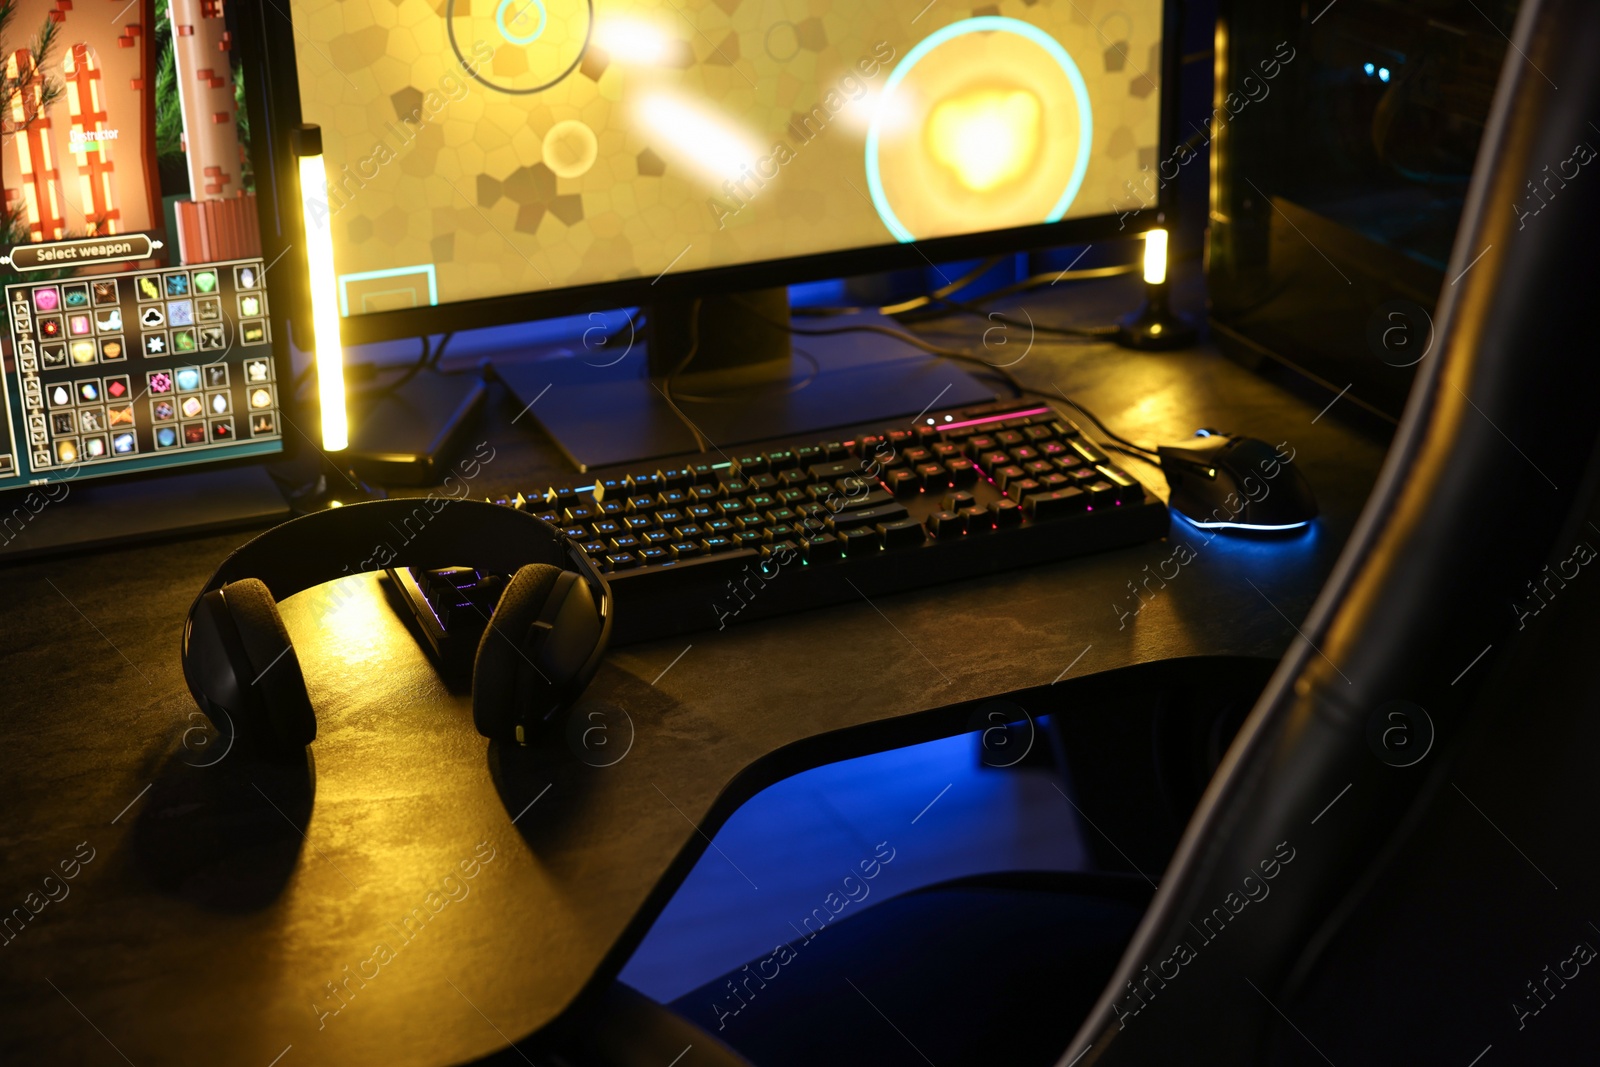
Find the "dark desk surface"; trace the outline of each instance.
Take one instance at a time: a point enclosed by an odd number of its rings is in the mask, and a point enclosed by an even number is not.
[[[367,574],[299,596],[283,605],[321,724],[303,765],[267,766],[209,748],[177,661],[183,613],[202,580],[246,532],[29,564],[1,571],[0,776],[7,798],[0,828],[0,910],[13,918],[0,957],[0,1059],[13,1062],[273,1064],[347,1064],[426,1065],[463,1062],[541,1028],[588,984],[612,976],[730,809],[764,783],[804,766],[961,730],[968,702],[1061,680],[1062,687],[1119,667],[1190,656],[1278,657],[1353,528],[1385,446],[1206,349],[1163,355],[1040,342],[1016,371],[1040,387],[1057,382],[1135,440],[1171,440],[1205,424],[1291,444],[1325,510],[1313,532],[1284,543],[1212,539],[1175,521],[1172,540],[1191,544],[1197,557],[1120,628],[1118,607],[1132,608],[1129,585],[1174,553],[1171,541],[615,651],[584,700],[616,725],[618,752],[631,721],[632,748],[612,767],[587,766],[572,749],[494,752],[473,730],[468,696],[447,690]],[[487,431],[498,450],[483,491],[540,484],[566,475],[549,444],[508,426],[514,410],[502,403]],[[1159,474],[1139,465],[1134,473],[1164,493]]]

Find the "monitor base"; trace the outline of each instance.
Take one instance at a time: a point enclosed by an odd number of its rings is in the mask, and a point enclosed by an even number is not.
[[[996,399],[992,390],[948,360],[938,359],[893,338],[865,333],[793,338],[792,357],[677,375],[670,388],[678,410],[698,428],[713,452],[729,452],[741,443],[777,438],[823,438],[831,428],[913,417],[929,408],[976,404]],[[652,376],[641,336],[620,357],[607,348],[567,350],[545,358],[494,361],[495,374],[513,394],[522,410],[514,421],[536,419],[579,471],[647,461],[699,451],[694,435],[668,402],[663,378]],[[874,313],[829,319],[829,325],[893,324]]]

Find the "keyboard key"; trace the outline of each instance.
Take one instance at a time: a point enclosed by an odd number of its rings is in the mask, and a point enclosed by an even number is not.
[[[1079,438],[1070,440],[1070,446],[1086,461],[1092,464],[1105,463],[1109,461],[1109,457],[1093,444]]]
[[[649,545],[662,546],[670,544],[674,538],[674,534],[666,530],[655,529],[643,532],[640,536],[643,542]]]
[[[775,473],[787,470],[795,466],[798,461],[795,452],[788,450],[769,451],[765,456],[768,470]]]
[[[596,508],[586,505],[574,505],[564,509],[562,513],[563,521],[570,525],[589,522],[596,518],[598,514]]]
[[[545,491],[544,498],[545,502],[552,507],[563,508],[574,505],[578,502],[580,494],[575,486],[552,486]]]
[[[773,494],[782,504],[795,505],[807,499],[807,493],[802,488],[787,488],[778,490]]]
[[[781,560],[787,556],[791,560],[801,554],[801,547],[793,540],[786,539],[763,545],[760,549],[762,556],[769,559],[776,557]]]
[[[810,480],[829,483],[841,477],[860,473],[861,468],[858,463],[850,461],[838,461],[812,465],[809,469]]]
[[[674,559],[693,558],[704,554],[706,550],[697,543],[681,542],[670,545],[669,551]]]
[[[810,470],[790,469],[782,472],[778,477],[779,485],[785,487],[797,487],[806,485],[814,479]]]
[[[1023,446],[1008,450],[1013,462],[1019,465],[1026,465],[1029,461],[1040,459],[1040,453],[1034,448],[1027,446]]]
[[[1023,444],[1025,439],[1018,430],[1002,430],[994,434],[995,439],[999,447],[1009,449],[1017,447]]]
[[[979,477],[979,472],[975,464],[969,459],[962,457],[956,457],[945,460],[944,465],[949,474],[951,485],[958,487],[969,486],[975,484]]]
[[[692,484],[692,473],[686,468],[664,468],[657,471],[657,476],[664,490],[680,490],[685,489]]]
[[[925,534],[921,523],[914,519],[908,518],[900,521],[876,524],[874,528],[880,536],[884,548],[891,550],[901,548],[921,546],[924,542]]]
[[[967,528],[967,519],[953,510],[942,510],[929,516],[926,521],[930,533],[938,540],[946,540],[965,535]]]
[[[552,525],[558,526],[562,524],[562,518],[559,512],[553,511],[542,511],[535,514],[537,518]]]
[[[950,487],[950,474],[941,463],[934,462],[924,462],[916,466],[915,471],[920,489],[937,491]]]
[[[803,541],[802,548],[807,561],[813,563],[824,562],[837,559],[843,555],[844,547],[843,539],[837,535],[829,533],[820,533]]]
[[[1019,502],[1032,493],[1044,491],[1045,487],[1032,477],[1009,481],[1006,490],[1007,497]]]
[[[898,469],[886,473],[882,479],[894,496],[900,497],[914,495],[921,487],[920,479],[916,473],[907,469]]]
[[[601,559],[606,553],[608,546],[602,541],[590,541],[581,545],[582,550],[591,557],[597,559]]]
[[[751,509],[744,500],[736,499],[726,499],[717,501],[715,506],[717,513],[723,517],[731,517],[742,512],[747,512]]]
[[[931,450],[936,458],[941,461],[946,461],[961,456],[961,448],[953,442],[940,442],[931,446]]]
[[[1100,472],[1115,488],[1117,499],[1123,502],[1137,502],[1142,500],[1143,494],[1142,487],[1127,473],[1114,466],[1103,464],[1098,467]]]
[[[958,510],[958,514],[966,519],[966,531],[970,534],[988,533],[994,529],[993,519],[989,512],[983,508],[974,506]]]
[[[989,471],[992,477],[994,472],[1011,464],[1010,456],[1005,451],[995,451],[987,452],[980,456],[977,462],[979,466]]]
[[[624,534],[609,539],[608,544],[612,549],[632,551],[640,546],[642,542],[637,536],[630,534]]]
[[[843,441],[827,441],[820,446],[824,459],[832,461],[842,459],[850,453],[850,449]]]
[[[769,491],[778,487],[780,483],[777,477],[771,474],[760,474],[748,479],[748,483],[752,491]]]
[[[679,508],[666,508],[656,512],[654,517],[657,523],[664,527],[676,525],[686,520],[686,514]]]
[[[1117,499],[1117,489],[1111,482],[1104,480],[1098,480],[1082,487],[1082,491],[1087,493],[1092,505],[1098,506],[1110,504]]]
[[[690,505],[683,510],[692,520],[699,521],[709,520],[717,514],[716,509],[710,504],[698,503]]]
[[[628,488],[626,478],[608,478],[596,480],[592,492],[593,498],[597,503],[626,497]]]
[[[731,550],[737,546],[730,537],[719,535],[712,535],[701,539],[700,544],[707,552],[714,553]]]
[[[623,521],[624,527],[632,533],[640,533],[653,527],[655,523],[653,516],[636,514],[626,516]]]
[[[746,513],[737,516],[734,521],[737,528],[744,530],[756,529],[764,526],[766,521],[763,515],[758,514]]]
[[[1040,521],[1083,512],[1089,501],[1084,492],[1075,487],[1069,487],[1041,493],[1035,493],[1024,498],[1023,509],[1029,519]]]
[[[793,450],[796,460],[796,465],[803,469],[808,467],[814,463],[820,462],[826,458],[823,449],[819,446],[803,446]]]
[[[737,547],[758,549],[764,545],[764,535],[759,530],[742,530],[732,534],[732,538]]]
[[[658,546],[640,548],[635,554],[640,561],[641,565],[647,566],[657,564],[672,558],[669,549]]]
[[[756,511],[765,511],[779,505],[775,497],[765,493],[757,493],[749,496],[746,501],[750,509]]]
[[[608,538],[619,533],[623,530],[622,523],[608,519],[593,523],[591,527],[595,535]]]
[[[697,541],[709,532],[697,523],[686,523],[675,528],[674,532],[680,541]]]
[[[988,514],[995,528],[1000,529],[1015,526],[1021,523],[1024,514],[1015,500],[1000,500],[992,503],[988,507]]]
[[[928,449],[920,447],[909,447],[898,453],[902,460],[908,465],[914,467],[920,464],[931,462],[934,458],[933,453]]]
[[[731,536],[737,527],[731,519],[718,517],[707,521],[702,524],[709,533],[724,536]]]
[[[871,527],[856,527],[842,532],[844,543],[844,553],[847,558],[854,558],[879,552],[881,548],[881,538],[877,530]]]
[[[1028,477],[1028,473],[1019,466],[1004,466],[990,472],[990,477],[1002,492],[1006,492],[1007,486]]]
[[[567,537],[576,541],[586,540],[591,534],[586,525],[574,525],[572,526],[564,527],[561,532]]]
[[[963,491],[954,491],[945,493],[941,503],[944,510],[955,511],[974,506],[976,500],[971,493]]]
[[[992,435],[980,434],[970,437],[965,441],[963,450],[969,458],[978,458],[988,453],[1000,450]]]
[[[761,454],[747,454],[735,456],[730,470],[736,471],[744,475],[751,475],[764,473],[769,469],[766,457]]]
[[[687,495],[690,502],[699,503],[708,503],[719,499],[723,494],[718,483],[710,484],[697,484],[690,489]]]
[[[630,513],[638,513],[650,511],[656,508],[658,503],[657,498],[649,495],[636,495],[628,498],[626,502],[626,510]]]
[[[626,513],[624,501],[620,499],[608,500],[598,503],[596,510],[602,515],[609,517],[619,516]]]

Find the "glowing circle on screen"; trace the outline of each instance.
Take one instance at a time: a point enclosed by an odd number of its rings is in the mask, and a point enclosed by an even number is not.
[[[1057,40],[1031,23],[1003,16],[979,16],[945,26],[916,44],[887,77],[864,144],[866,177],[873,206],[889,232],[901,242],[965,232],[1059,221],[1077,196],[1089,164],[1094,124],[1087,86],[1077,64]],[[938,49],[979,34],[1003,34],[1015,39],[1014,55],[1051,70],[1065,90],[1052,99],[1046,86],[1027,83],[1023,71],[998,64],[986,71],[962,62],[941,73],[947,86],[934,101],[917,98],[915,75]],[[937,182],[903,180],[899,190],[885,170],[905,169],[903,159],[885,164],[886,141],[894,152],[919,154],[916,166]],[[926,113],[915,137],[905,129],[907,116],[920,109]],[[1030,170],[1039,173],[1029,196],[1019,195],[1018,182],[1026,183]],[[1060,133],[1062,113],[1076,119],[1076,133]],[[1067,175],[1062,185],[1038,185],[1063,169]],[[941,182],[951,190],[941,202],[937,189]],[[1062,145],[1061,137],[1076,136],[1076,145]]]

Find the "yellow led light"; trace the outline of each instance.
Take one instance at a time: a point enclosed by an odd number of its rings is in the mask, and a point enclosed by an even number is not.
[[[313,339],[321,413],[322,448],[329,451],[340,451],[348,446],[348,433],[342,347],[330,217],[323,155],[319,154],[299,157],[300,190],[312,311]]]
[[[932,158],[953,172],[962,185],[976,192],[986,192],[1020,177],[1034,161],[1039,150],[1041,106],[1034,94],[1020,90],[981,90],[941,101],[931,112],[924,131]]]
[[[1148,284],[1157,285],[1162,284],[1166,281],[1168,236],[1167,230],[1158,228],[1148,231],[1145,236],[1146,243],[1144,261],[1144,279]]]

